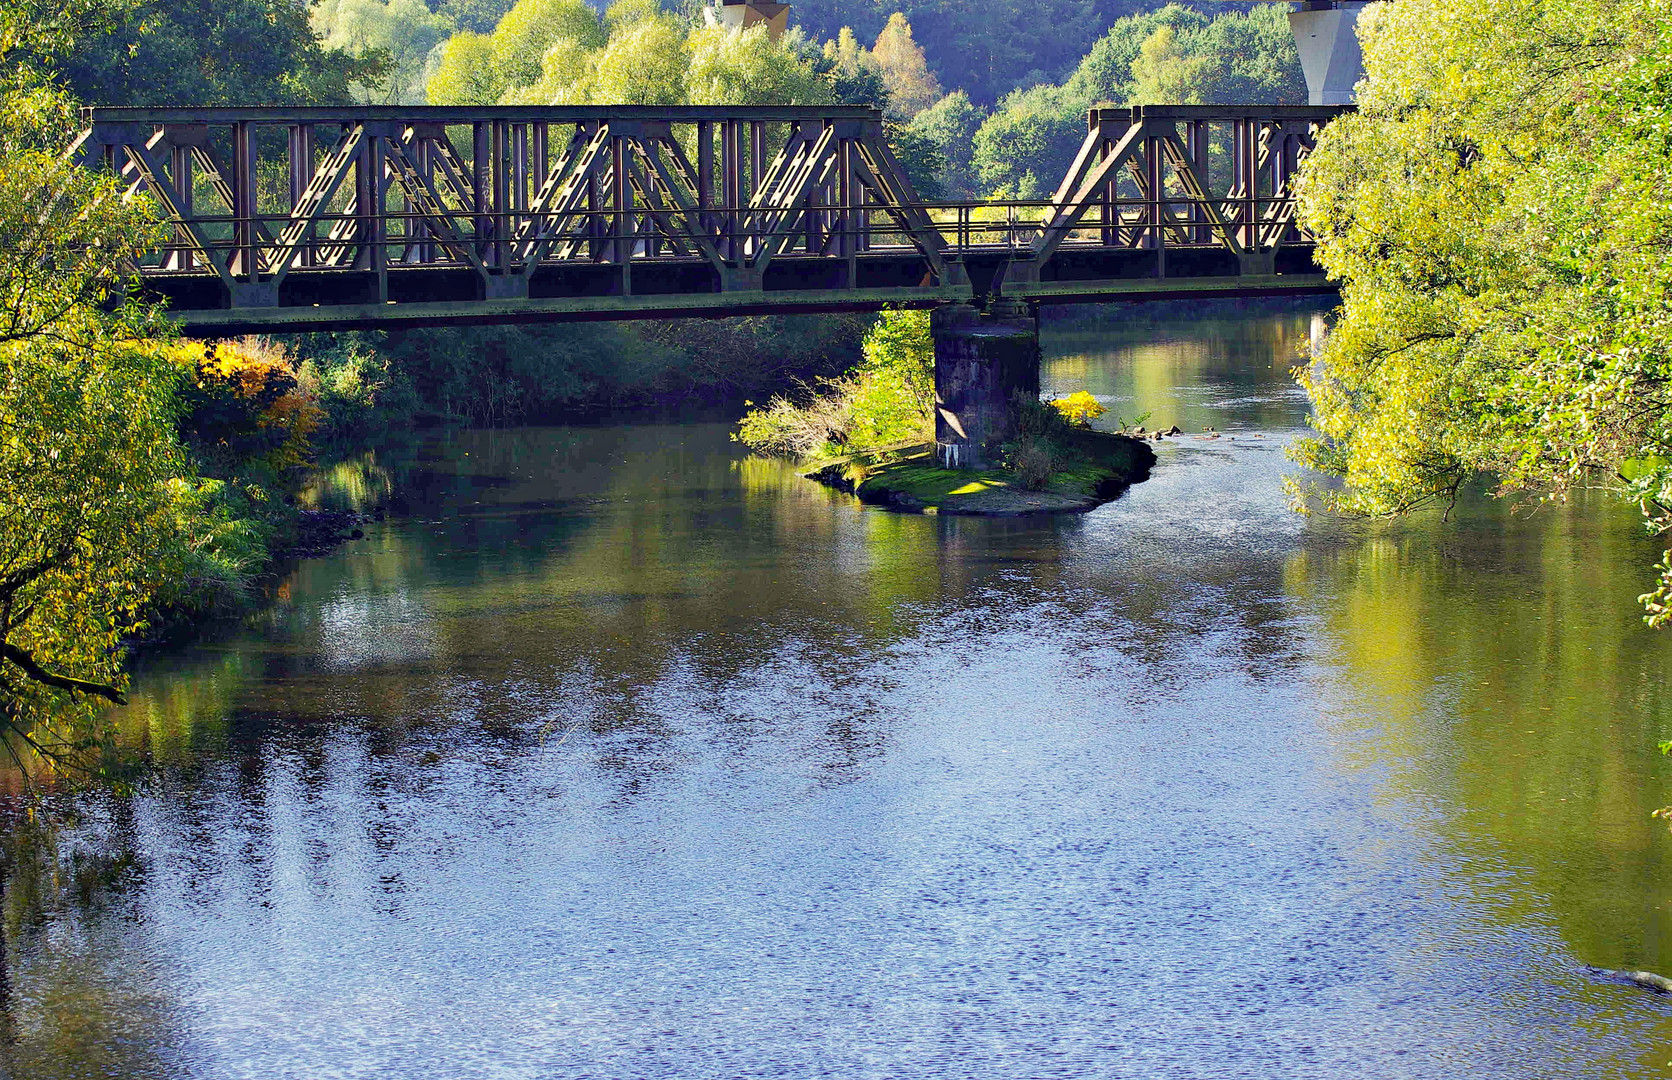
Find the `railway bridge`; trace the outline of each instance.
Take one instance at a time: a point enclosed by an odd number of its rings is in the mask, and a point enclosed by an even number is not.
[[[131,197],[150,197],[172,229],[165,245],[139,258],[141,287],[165,301],[185,332],[198,335],[525,321],[657,318],[934,307],[948,459],[969,458],[1025,377],[1036,304],[1194,296],[1250,296],[1327,291],[1308,236],[1295,224],[1293,178],[1320,131],[1345,106],[1092,108],[1084,142],[1051,196],[1040,200],[923,201],[888,145],[880,112],[866,107],[504,107],[92,108],[73,152],[88,166],[116,171]]]

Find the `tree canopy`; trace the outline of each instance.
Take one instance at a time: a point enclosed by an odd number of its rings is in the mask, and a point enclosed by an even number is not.
[[[356,83],[383,84],[388,60],[381,52],[367,55],[323,44],[310,22],[308,4],[299,0],[140,0],[134,3],[102,3],[98,20],[80,29],[76,46],[43,56],[82,103],[114,105],[324,105],[350,102]]]
[[[420,0],[320,0],[313,9],[311,23],[328,51],[357,56],[380,56],[385,65],[379,74],[367,73],[354,90],[356,97],[369,104],[422,104],[426,61],[436,46],[454,31],[453,19],[433,12]]]
[[[1450,497],[1479,472],[1495,477],[1502,493],[1557,499],[1578,485],[1607,485],[1640,505],[1656,533],[1672,527],[1672,355],[1669,350],[1672,226],[1672,94],[1672,6],[1664,0],[1515,0],[1486,7],[1404,0],[1368,9],[1360,26],[1367,66],[1357,114],[1332,123],[1303,171],[1301,216],[1322,238],[1319,258],[1344,288],[1341,316],[1318,362],[1300,375],[1314,402],[1319,436],[1298,446],[1300,460],[1339,482],[1312,495],[1340,510],[1384,516]],[[1658,588],[1644,597],[1652,622],[1672,618],[1672,569],[1663,563]]]
[[[64,154],[77,122],[70,102],[46,81],[54,63],[77,37],[109,28],[109,11],[73,3],[54,12],[10,3],[0,6],[0,62],[11,76],[0,88],[0,233],[9,241],[0,247],[0,723],[9,733],[0,743],[16,753],[19,739],[57,761],[98,759],[98,703],[121,699],[121,643],[165,577],[179,546],[174,481],[186,472],[173,424],[172,372],[148,339],[156,328],[150,311],[123,299],[129,254],[158,238],[142,203],[123,201],[117,177],[82,169]]]
[[[1095,104],[1305,104],[1306,91],[1297,51],[1283,12],[1268,4],[1248,12],[1230,11],[1210,17],[1176,3],[1158,9],[1118,18],[1061,83],[1043,80],[1007,93],[980,126],[970,144],[969,186],[960,193],[974,197],[1001,189],[1015,197],[1035,197],[1049,190],[1062,174],[1084,134],[1086,111]],[[960,151],[949,143],[940,144],[949,161],[959,159]]]

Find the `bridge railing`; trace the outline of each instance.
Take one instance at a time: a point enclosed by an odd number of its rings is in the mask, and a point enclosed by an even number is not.
[[[1243,216],[1209,217],[1224,202],[1171,196],[1161,200],[1132,198],[1100,200],[1096,208],[1106,212],[1069,230],[1063,247],[1116,247],[1133,249],[1225,247],[1227,235],[1246,231]],[[1058,209],[1050,200],[923,201],[907,206],[924,212],[925,228],[940,236],[947,251],[961,255],[991,252],[1029,253]],[[177,239],[175,244],[143,254],[138,262],[147,276],[205,275],[215,263],[236,263],[246,244],[242,236],[250,232],[272,233],[287,220],[270,214],[251,217],[202,213],[194,218],[196,239]],[[808,221],[783,248],[783,256],[820,256],[828,242],[846,240],[861,254],[916,249],[917,229],[907,230],[873,211],[852,227]],[[388,208],[382,215],[384,234],[376,242],[391,267],[476,265],[473,261],[424,230],[430,216],[420,211]],[[547,251],[543,265],[584,257],[607,265],[619,257],[611,245],[617,212],[606,209],[576,211],[568,215],[575,252]],[[331,269],[344,261],[331,253],[345,244],[334,236],[353,231],[361,219],[354,213],[319,214],[317,230],[296,258],[296,268]],[[636,212],[633,230],[633,260],[697,258],[676,235],[664,231],[660,214]],[[716,241],[743,253],[759,250],[773,234],[741,223],[752,211],[747,207],[713,207],[710,216],[740,223],[714,228]],[[550,231],[558,225],[557,214],[505,214],[509,231]],[[1255,221],[1274,223],[1290,204],[1286,198],[1261,197],[1252,201]],[[262,272],[272,272],[278,259],[274,247],[260,246],[255,261]],[[1311,238],[1287,220],[1281,242],[1302,244]],[[483,265],[497,266],[490,229]]]
[[[393,107],[290,109],[91,109],[76,151],[86,163],[119,172],[131,198],[150,198],[175,229],[168,245],[141,258],[141,273],[156,281],[200,279],[213,287],[193,301],[203,306],[262,307],[335,302],[332,283],[359,282],[344,292],[358,302],[501,299],[576,290],[621,296],[678,290],[748,293],[781,287],[784,275],[832,291],[904,283],[967,287],[969,261],[1003,260],[998,288],[1043,280],[1061,260],[1090,253],[1156,253],[1156,272],[1165,273],[1167,251],[1219,251],[1245,272],[1270,272],[1274,252],[1309,240],[1294,224],[1293,176],[1335,108],[1141,107],[1091,110],[1086,138],[1060,184],[1048,198],[962,202],[921,200],[887,144],[879,112],[861,107],[645,107]]]

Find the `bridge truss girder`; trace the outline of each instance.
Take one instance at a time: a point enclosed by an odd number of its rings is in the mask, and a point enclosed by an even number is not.
[[[605,318],[934,304],[1000,295],[1021,299],[1130,291],[1135,265],[1154,278],[1219,250],[1218,274],[1273,277],[1279,250],[1309,241],[1294,228],[1292,177],[1335,109],[1141,107],[1092,110],[1081,151],[1049,200],[1033,203],[924,203],[887,145],[878,111],[866,108],[540,107],[373,109],[93,109],[75,151],[85,162],[118,170],[131,198],[150,198],[175,229],[167,246],[142,262],[141,275],[192,327],[291,328],[418,322],[505,321],[517,317]]]
[[[1046,207],[1027,249],[1008,263],[1001,292],[1018,297],[1049,278],[1051,263],[1075,237],[1084,245],[1086,232],[1100,233],[1103,246],[1155,251],[1163,278],[1168,249],[1218,248],[1234,256],[1242,275],[1271,276],[1281,248],[1312,242],[1294,225],[1295,177],[1324,125],[1343,109],[1284,107],[1242,110],[1221,107],[1143,106],[1090,110],[1088,134]],[[1215,158],[1228,175],[1225,182],[1215,182]]]

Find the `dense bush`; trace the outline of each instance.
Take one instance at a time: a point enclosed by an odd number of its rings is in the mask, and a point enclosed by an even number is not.
[[[868,452],[933,440],[934,356],[927,312],[891,310],[880,315],[863,340],[861,362],[842,377],[803,386],[799,396],[775,395],[763,406],[751,409],[740,423],[737,439],[757,451],[809,458]]]
[[[301,361],[298,374],[324,411],[331,437],[354,437],[424,423],[506,424],[548,421],[595,409],[723,406],[803,380],[831,377],[850,363],[870,317],[829,314],[825,316],[762,316],[730,319],[452,328],[298,336],[291,344]]]

